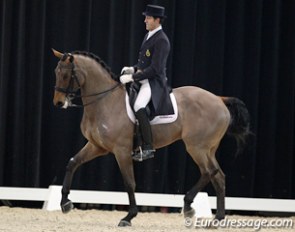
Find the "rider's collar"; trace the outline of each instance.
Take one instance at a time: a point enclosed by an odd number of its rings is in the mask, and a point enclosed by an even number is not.
[[[148,35],[147,40],[157,32],[162,29],[162,25],[160,25],[160,26],[151,31],[148,32]]]

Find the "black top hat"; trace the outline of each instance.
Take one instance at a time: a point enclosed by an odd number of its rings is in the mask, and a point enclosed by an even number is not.
[[[161,6],[155,5],[147,5],[146,7],[146,11],[142,13],[142,14],[146,16],[150,16],[162,18],[166,18],[165,13],[165,8]]]

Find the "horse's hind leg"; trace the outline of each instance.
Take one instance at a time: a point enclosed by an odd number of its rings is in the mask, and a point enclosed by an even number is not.
[[[214,162],[216,167],[218,167],[218,169],[217,173],[213,176],[212,175],[211,181],[216,193],[217,197],[217,209],[215,217],[216,219],[220,220],[224,219],[225,215],[225,176],[219,165],[216,160],[215,157],[212,157],[212,162]]]
[[[94,158],[107,153],[106,151],[99,148],[88,142],[74,157],[70,159],[66,168],[66,172],[63,183],[62,191],[61,208],[63,213],[67,213],[68,212],[73,208],[73,204],[72,203],[68,198],[69,192],[70,194],[70,189],[74,173],[78,167],[84,163],[93,159]]]
[[[209,157],[210,152],[208,150],[204,149],[199,149],[199,150],[195,147],[191,148],[187,147],[187,150],[199,167],[201,174],[201,176],[196,185],[185,194],[184,201],[184,209],[183,209],[185,218],[186,217],[190,217],[194,216],[194,209],[192,209],[191,204],[193,201],[198,192],[200,192],[210,181],[212,176],[213,176],[217,173],[217,169],[216,168],[212,163]]]

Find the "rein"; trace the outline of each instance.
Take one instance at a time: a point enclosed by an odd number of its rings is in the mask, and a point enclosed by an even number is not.
[[[84,97],[88,97],[99,96],[99,97],[92,101],[86,104],[79,105],[75,104],[72,104],[72,103],[68,106],[72,107],[76,107],[80,108],[85,107],[94,103],[99,100],[101,95],[106,94],[112,91],[121,85],[122,84],[118,83],[112,87],[111,88],[101,92],[87,95],[76,95],[72,96],[71,100],[74,99],[82,98]]]
[[[71,107],[75,107],[80,108],[85,107],[94,103],[100,99],[100,96],[108,93],[114,90],[118,87],[121,86],[121,82],[116,84],[110,88],[101,92],[85,95],[78,95],[77,93],[81,88],[78,78],[75,71],[75,66],[73,62],[74,58],[72,54],[69,53],[64,55],[64,57],[60,60],[64,61],[68,56],[70,57],[71,67],[68,67],[64,65],[59,64],[61,65],[63,69],[71,69],[71,78],[70,80],[67,88],[60,88],[62,87],[55,86],[55,90],[66,94],[66,98],[68,102],[68,106]],[[99,96],[96,99],[86,104],[78,105],[71,102],[74,99],[82,98],[87,97],[93,97],[95,96]],[[74,82],[76,82],[78,86],[78,88],[74,90]]]

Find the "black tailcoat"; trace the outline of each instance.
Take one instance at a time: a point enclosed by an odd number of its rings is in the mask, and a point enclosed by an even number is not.
[[[137,81],[148,79],[151,87],[152,99],[153,106],[156,113],[156,115],[160,115],[173,113],[172,107],[170,103],[169,95],[170,89],[167,84],[166,69],[166,64],[170,49],[170,43],[168,38],[162,29],[161,29],[152,36],[147,40],[146,40],[148,33],[145,37],[140,49],[138,63],[134,67],[138,70],[133,76],[134,80]]]

